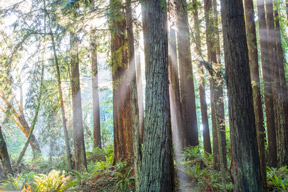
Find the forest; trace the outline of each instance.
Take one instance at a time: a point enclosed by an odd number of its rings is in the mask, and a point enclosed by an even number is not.
[[[203,192],[207,191],[224,192],[288,192],[288,18],[288,0],[0,0],[0,191],[43,192],[66,192],[70,191],[89,192]]]

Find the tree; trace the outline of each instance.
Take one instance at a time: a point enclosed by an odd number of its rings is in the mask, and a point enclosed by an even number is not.
[[[193,72],[191,60],[191,50],[189,25],[188,21],[187,8],[187,4],[186,0],[176,0],[177,20],[177,26],[178,30],[177,32],[178,48],[180,75],[181,104],[183,121],[182,120],[183,132],[181,134],[184,141],[184,147],[191,146],[198,146],[199,142],[198,137],[198,133],[196,111],[195,96],[194,87]]]
[[[81,171],[85,170],[87,169],[87,165],[85,148],[84,135],[83,126],[82,109],[81,98],[80,77],[79,65],[78,50],[78,45],[79,41],[77,36],[78,35],[71,31],[70,36],[70,40],[71,68],[71,86],[72,100],[73,122],[73,134],[74,140],[75,162],[75,166],[76,170]]]
[[[229,103],[229,110],[230,130],[232,149],[234,184],[235,191],[263,191],[262,186],[261,174],[259,163],[258,148],[256,139],[256,129],[253,105],[253,99],[249,66],[249,60],[244,15],[243,4],[242,0],[236,0],[232,2],[228,0],[222,0],[221,3],[222,8],[221,11],[223,31],[225,62],[225,66],[227,78],[227,83]]]
[[[220,170],[220,157],[223,156],[224,167],[227,168],[226,136],[225,129],[224,105],[223,98],[223,79],[219,78],[214,74],[212,74],[210,80],[210,89],[211,105],[212,123],[213,145],[213,157],[214,161],[213,161],[215,169]],[[220,48],[218,24],[218,14],[215,0],[205,0],[204,3],[205,18],[206,26],[206,41],[208,57],[208,61],[211,63],[213,71],[219,72],[222,70],[220,58]],[[221,135],[221,142],[218,140],[218,136],[217,131],[219,128]],[[220,150],[219,146],[223,146],[222,147],[222,154],[220,154]],[[214,34],[216,33],[216,39]],[[219,145],[219,141],[222,144]]]
[[[265,137],[264,120],[263,113],[261,96],[260,87],[260,79],[259,74],[258,57],[257,46],[256,31],[256,27],[254,17],[254,8],[252,0],[244,0],[246,24],[247,42],[249,54],[249,62],[251,78],[251,82],[253,95],[253,102],[257,135],[258,150],[260,162],[261,176],[263,185],[263,189],[267,189],[266,171],[265,148]]]
[[[198,14],[198,6],[199,2],[197,0],[193,0],[192,2],[193,6],[193,16],[194,22],[195,38],[194,36],[196,46],[195,50],[197,54],[197,64],[199,72],[200,79],[199,82],[200,102],[201,108],[201,112],[203,131],[203,136],[204,152],[207,153],[211,154],[212,152],[210,139],[209,126],[208,120],[207,105],[206,101],[205,84],[204,71],[200,63],[203,57],[202,55],[201,40],[199,25],[200,24]]]
[[[0,157],[3,167],[5,175],[6,173],[7,178],[9,174],[14,175],[11,164],[9,154],[7,148],[7,146],[5,140],[3,136],[2,129],[1,125],[0,127]]]
[[[133,145],[134,159],[134,163],[135,181],[136,191],[139,191],[140,187],[140,183],[141,159],[141,144],[140,137],[139,116],[138,98],[137,89],[136,68],[134,45],[133,24],[132,10],[131,5],[131,0],[126,0],[126,20],[128,51],[129,74],[129,79],[131,80],[130,85],[131,95],[130,116],[131,122],[130,126],[132,127],[133,137]]]
[[[265,5],[262,0],[257,0],[257,10],[259,21],[259,33],[260,43],[261,61],[263,74],[264,96],[265,107],[266,121],[267,128],[268,146],[268,163],[270,167],[276,167],[277,161],[277,155],[276,136],[274,119],[273,104],[272,85],[271,87],[272,76],[269,63],[268,47],[268,43],[267,39],[268,39],[266,19],[266,13],[264,5]]]
[[[170,115],[169,94],[168,65],[168,46],[166,1],[152,0],[143,1],[144,17],[146,19],[144,31],[146,78],[146,97],[144,138],[143,147],[143,154],[141,172],[141,183],[140,192],[161,191],[170,192],[174,191],[174,175],[172,151],[172,139]]]
[[[92,78],[92,89],[93,117],[93,146],[94,148],[98,147],[101,148],[101,136],[100,117],[100,108],[99,97],[98,78],[98,71],[97,54],[97,50],[96,30],[92,29],[91,32],[91,39],[90,37],[91,44],[91,50]],[[92,11],[94,8],[94,0],[91,7]]]
[[[133,154],[133,148],[131,120],[130,118],[131,108],[131,92],[129,84],[128,65],[128,60],[125,33],[126,28],[125,15],[122,14],[122,0],[110,0],[110,12],[111,44],[112,66],[113,93],[113,114],[114,136],[114,162],[121,160],[127,160],[132,158]]]
[[[287,98],[287,94],[285,77],[284,68],[284,60],[281,39],[279,24],[279,20],[276,16],[278,15],[278,11],[276,10],[274,15],[273,0],[267,0],[266,3],[267,18],[268,40],[268,48],[270,69],[272,78],[272,91],[274,119],[276,135],[277,149],[277,159],[278,167],[283,166],[288,164],[288,146],[286,134],[287,129],[285,119],[285,102]],[[276,22],[274,21],[276,17]],[[276,29],[278,25],[278,30]]]

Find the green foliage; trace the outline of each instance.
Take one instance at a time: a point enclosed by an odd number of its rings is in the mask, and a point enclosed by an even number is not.
[[[222,176],[220,172],[216,170],[213,169],[213,156],[210,154],[206,154],[204,155],[200,153],[199,154],[198,147],[194,147],[196,148],[187,148],[184,152],[184,154],[183,161],[180,162],[182,166],[178,165],[178,169],[181,169],[182,172],[186,173],[189,178],[187,182],[184,185],[185,188],[192,188],[194,192],[195,191],[221,191],[223,190],[222,181]],[[227,182],[226,187],[227,191],[233,191],[233,186],[230,178],[227,172],[226,173],[226,178],[225,178]]]
[[[71,187],[77,183],[71,182],[73,183],[68,183],[70,179],[71,176],[65,176],[65,172],[64,170],[61,175],[61,172],[61,171],[52,170],[48,175],[40,174],[34,177],[35,182],[34,183],[36,186],[37,191],[58,192],[62,192]]]
[[[267,174],[268,188],[274,191],[278,191],[285,192],[288,190],[288,171],[287,166],[283,166],[285,167],[277,168],[267,168],[268,170]]]
[[[133,168],[131,168],[124,174],[123,174],[120,172],[116,172],[117,177],[116,180],[117,180],[116,187],[115,191],[120,191],[118,190],[119,188],[121,192],[123,192],[127,191],[128,188],[131,187],[132,183],[135,179],[135,177],[134,176],[130,176],[131,174],[131,170],[132,172]]]

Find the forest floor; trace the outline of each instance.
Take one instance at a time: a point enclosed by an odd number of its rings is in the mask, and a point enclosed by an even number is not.
[[[135,185],[133,163],[123,161],[113,164],[114,158],[113,148],[104,150],[102,149],[96,149],[92,152],[87,153],[88,164],[87,171],[82,173],[75,171],[69,172],[63,171],[66,166],[65,156],[54,158],[48,163],[41,158],[31,161],[27,161],[16,170],[14,177],[10,176],[8,179],[0,178],[0,191],[10,191],[15,190],[27,192],[36,191],[54,191],[58,192],[67,191],[79,191],[88,192],[92,191],[109,192],[128,192],[135,191]],[[176,191],[182,192],[223,191],[221,172],[213,169],[213,159],[211,155],[204,156],[199,153],[197,148],[192,149],[186,149],[181,160],[175,160],[175,177]],[[288,187],[288,171],[287,166],[279,169],[268,168],[267,172],[268,186],[268,191],[287,191]],[[233,186],[229,169],[225,174],[226,183],[225,187],[228,192],[233,190]]]

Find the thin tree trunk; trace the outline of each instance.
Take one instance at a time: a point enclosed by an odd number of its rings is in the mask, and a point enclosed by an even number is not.
[[[9,154],[8,152],[6,143],[2,133],[2,129],[0,125],[0,157],[4,171],[5,174],[8,179],[8,177],[10,173],[13,177],[14,175],[11,164]]]
[[[78,38],[75,33],[70,33],[70,41],[71,49],[70,47],[71,61],[71,82],[72,100],[73,122],[73,134],[74,140],[75,162],[75,166],[76,170],[81,171],[87,170],[87,165],[85,148],[84,135],[83,124],[82,109],[81,98],[80,77],[79,65],[78,50]]]
[[[252,191],[263,191],[262,186],[261,174],[259,157],[257,149],[256,130],[255,119],[253,105],[253,98],[249,66],[249,60],[244,15],[243,4],[242,0],[234,0],[233,2],[229,0],[221,0],[221,11],[223,31],[225,62],[225,66],[227,77],[227,83],[229,103],[229,113],[231,140],[233,150],[232,154],[233,162],[234,188],[235,191],[243,191],[247,192]]]
[[[144,140],[143,147],[143,155],[141,173],[141,182],[140,191],[143,192],[157,191],[174,192],[174,173],[172,151],[172,139],[170,115],[169,94],[168,65],[168,45],[167,24],[166,1],[161,2],[157,0],[146,0],[143,2],[144,12],[144,16],[146,20],[146,26],[144,30],[145,46],[146,82],[146,96]]]
[[[37,106],[35,110],[35,114],[31,125],[29,134],[26,142],[20,154],[16,163],[16,167],[18,167],[24,156],[29,144],[31,138],[35,127],[37,122],[38,116],[40,110],[42,95],[43,90],[44,72],[44,61],[43,59],[41,75],[40,89],[38,98],[38,102]],[[45,53],[45,51],[44,50],[43,57]],[[44,48],[45,50],[45,47]]]
[[[182,110],[183,124],[182,122],[183,129],[183,133],[181,133],[183,137],[184,143],[184,147],[193,146],[199,146],[198,132],[196,112],[196,108],[194,87],[193,72],[191,60],[191,54],[190,35],[188,19],[187,10],[187,4],[186,0],[176,0],[177,20],[177,25],[178,29],[177,33],[178,47],[179,62],[180,70],[180,82],[181,98]]]
[[[133,23],[132,11],[131,6],[131,0],[126,0],[126,25],[127,31],[128,51],[129,73],[129,79],[131,79],[130,85],[131,95],[131,106],[130,104],[131,109],[130,114],[131,122],[130,126],[132,127],[133,137],[133,141],[134,161],[135,183],[135,187],[137,192],[140,190],[140,185],[141,163],[141,143],[140,139],[139,118],[138,97],[137,90],[136,69],[135,55],[134,46]]]
[[[244,0],[245,10],[246,26],[247,40],[249,55],[249,62],[251,77],[251,81],[253,96],[253,102],[254,110],[257,135],[258,150],[260,162],[261,174],[263,188],[265,191],[267,187],[266,172],[265,149],[265,137],[264,120],[263,113],[261,96],[260,87],[260,79],[259,74],[258,57],[257,46],[256,31],[256,27],[254,17],[255,13],[254,12],[253,0]]]
[[[199,84],[200,99],[201,111],[202,120],[203,134],[204,152],[207,153],[211,154],[212,153],[210,137],[208,120],[207,107],[205,89],[205,83],[204,72],[200,64],[200,63],[202,56],[201,39],[199,26],[198,7],[198,3],[200,3],[196,0],[192,0],[193,8],[193,15],[194,23],[195,37],[196,51],[198,59],[197,58],[198,71],[200,77]]]
[[[265,9],[264,5],[263,0],[257,0],[257,9],[259,22],[259,30],[260,46],[261,56],[262,68],[264,88],[264,95],[265,109],[267,129],[268,143],[268,163],[270,167],[276,167],[277,163],[277,155],[276,136],[274,118],[273,106],[272,83],[272,74],[270,68],[269,62],[268,47],[268,40]]]
[[[93,30],[91,32],[91,49],[92,69],[92,88],[93,108],[93,146],[94,148],[98,147],[101,148],[101,136],[100,117],[100,106],[99,97],[98,78],[98,74],[97,51],[96,32],[97,31]]]

